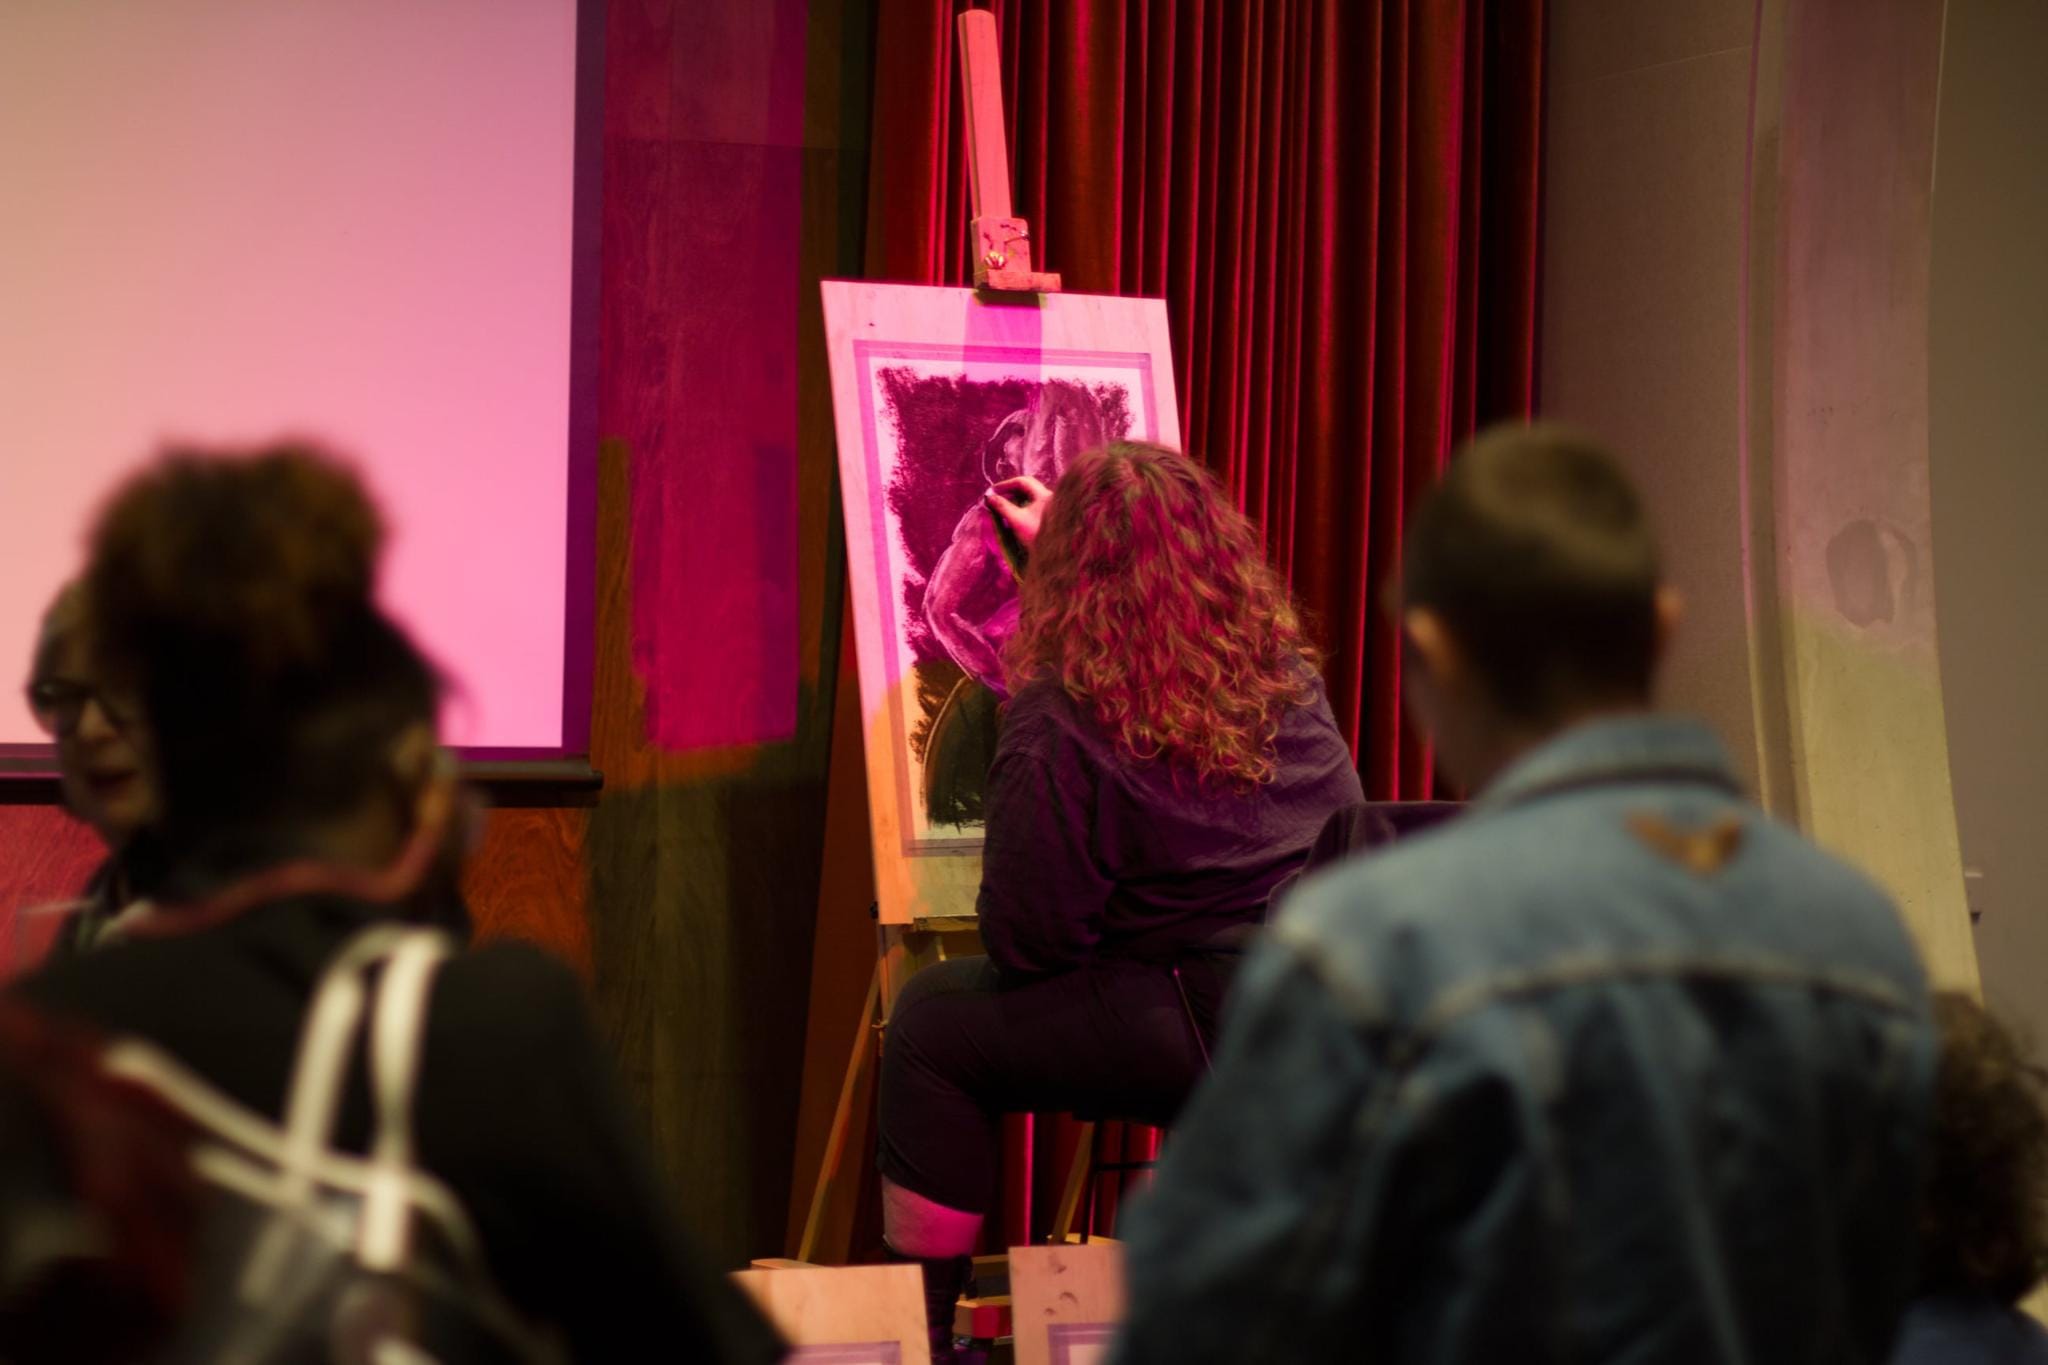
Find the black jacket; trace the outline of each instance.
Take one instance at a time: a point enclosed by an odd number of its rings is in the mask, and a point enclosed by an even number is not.
[[[631,1128],[577,979],[560,963],[529,945],[495,943],[460,954],[443,965],[435,980],[415,1111],[419,1159],[460,1197],[476,1227],[498,1286],[523,1313],[560,1329],[579,1361],[620,1361],[652,1349],[670,1359],[768,1361],[781,1357],[775,1336],[730,1285],[703,1265],[681,1235],[643,1145]],[[378,911],[345,901],[311,898],[262,907],[212,928],[115,944],[55,963],[12,987],[11,994],[48,1015],[154,1041],[245,1107],[275,1117],[281,1113],[306,1001],[331,954]],[[359,1053],[339,1129],[343,1146],[363,1150],[370,1113]]]
[[[1038,681],[1021,688],[1007,707],[987,787],[983,875],[977,903],[980,928],[991,957],[1007,975],[1031,975],[1072,969],[1098,956],[1165,962],[1224,943],[1235,944],[1263,917],[1274,886],[1296,868],[1331,813],[1363,799],[1356,768],[1319,684],[1310,702],[1286,710],[1273,744],[1277,770],[1272,780],[1250,791],[1204,787],[1174,763],[1132,758],[1086,707],[1053,681]]]

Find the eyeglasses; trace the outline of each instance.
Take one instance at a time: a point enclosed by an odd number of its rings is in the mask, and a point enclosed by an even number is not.
[[[44,733],[54,738],[68,735],[76,729],[87,705],[96,702],[109,721],[118,728],[127,725],[135,712],[126,702],[117,701],[104,691],[84,682],[63,678],[42,678],[31,681],[25,690],[29,708],[36,722]]]

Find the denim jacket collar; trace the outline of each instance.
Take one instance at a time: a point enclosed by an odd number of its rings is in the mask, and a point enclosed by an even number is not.
[[[1618,782],[1679,782],[1716,786],[1738,795],[1742,789],[1720,741],[1705,724],[1692,718],[1647,713],[1583,722],[1546,741],[1516,760],[1482,791],[1473,804],[1474,811],[1498,810],[1560,791]]]

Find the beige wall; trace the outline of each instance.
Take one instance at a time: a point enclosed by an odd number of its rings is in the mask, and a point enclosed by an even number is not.
[[[1969,868],[1985,994],[1992,1005],[2027,1022],[2037,1042],[2048,1044],[2048,799],[2048,446],[2040,401],[2048,375],[2048,127],[2039,92],[2040,64],[2048,53],[2048,5],[2036,0],[1948,0],[1934,192],[1931,345],[1931,462],[1941,659],[1962,855]]]
[[[1942,23],[1942,0],[1790,0],[1783,7],[1774,220],[1767,235],[1776,285],[1772,329],[1771,514],[1776,527],[1771,569],[1784,664],[1774,676],[1759,676],[1759,696],[1785,710],[1793,815],[1820,842],[1841,851],[1892,890],[1916,929],[1937,982],[1973,988],[1977,983],[1951,792],[1932,583],[1940,555],[1931,530],[1928,443],[1928,327],[1934,135]],[[1752,223],[1753,260],[1761,258],[1758,224]]]
[[[1671,576],[1690,601],[1689,621],[1666,673],[1666,703],[1713,721],[1766,805],[1870,872],[1899,898],[1939,980],[1973,985],[1977,972],[1963,900],[1934,624],[1926,398],[1930,187],[1942,0],[1678,0],[1652,5],[1603,0],[1553,0],[1541,386],[1546,413],[1599,430],[1627,454],[1657,518]]]
[[[1554,0],[1551,12],[1541,383],[1545,412],[1602,434],[1629,458],[1658,523],[1670,575],[1687,597],[1687,622],[1665,676],[1666,701],[1712,720],[1751,781],[1757,777],[1742,570],[1738,372],[1753,4],[1747,0]]]

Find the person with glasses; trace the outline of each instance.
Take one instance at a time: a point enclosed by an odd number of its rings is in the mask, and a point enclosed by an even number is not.
[[[64,806],[102,838],[109,852],[77,900],[23,912],[31,921],[58,914],[64,921],[49,941],[51,957],[62,957],[91,949],[121,912],[147,894],[155,873],[154,843],[146,832],[156,812],[155,792],[144,768],[142,731],[135,700],[100,686],[93,664],[84,594],[76,582],[61,587],[43,615],[26,690],[27,704],[40,729],[54,741]]]

